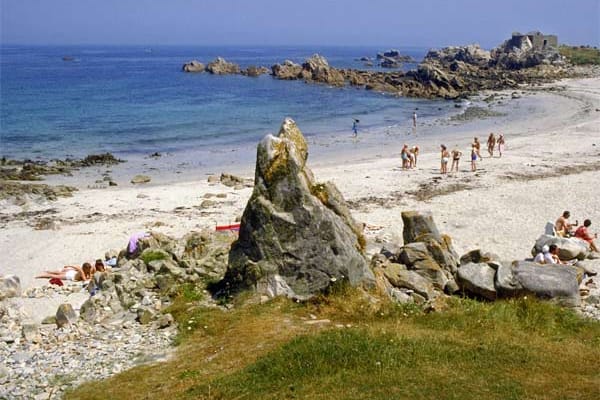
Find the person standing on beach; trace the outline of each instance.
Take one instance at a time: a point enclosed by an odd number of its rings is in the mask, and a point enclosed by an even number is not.
[[[471,171],[474,172],[476,171],[477,152],[475,144],[472,145],[471,156]]]
[[[450,171],[451,172],[455,169],[458,173],[459,161],[463,153],[459,150],[457,144],[454,149],[453,149],[451,153],[452,157],[452,163]]]
[[[499,134],[497,141],[499,156],[500,157],[502,156],[502,152],[504,148],[505,143],[505,139],[503,135],[504,134]]]
[[[476,148],[475,149],[476,154],[479,159],[482,160],[482,158],[480,152],[481,143],[479,141],[478,137],[474,137],[474,142],[472,143],[472,147]]]
[[[413,131],[416,131],[417,125],[417,115],[416,111],[414,111],[412,116],[413,122]]]
[[[417,166],[418,157],[419,153],[419,147],[416,145],[410,149],[410,156],[412,165],[411,166],[412,168],[416,168]]]
[[[446,146],[442,144],[440,147],[441,149],[441,168],[440,170],[441,174],[447,174],[447,165],[449,161],[449,153]]]
[[[495,149],[496,143],[496,139],[493,133],[490,133],[490,134],[487,141],[488,148],[488,152],[491,158],[492,156],[493,158],[494,147]]]
[[[354,138],[355,137],[357,137],[358,131],[358,125],[360,121],[358,119],[354,119],[353,122],[352,129]]]

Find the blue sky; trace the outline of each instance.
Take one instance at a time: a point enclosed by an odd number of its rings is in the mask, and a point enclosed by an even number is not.
[[[148,45],[170,44],[191,45],[248,45],[252,44],[273,45],[295,44],[310,45],[349,45],[442,46],[456,44],[480,43],[484,47],[493,47],[509,37],[511,32],[536,30],[558,34],[561,43],[600,45],[600,0],[494,0],[415,0],[411,1],[389,0],[251,0],[0,0],[1,26],[0,44],[125,44]]]

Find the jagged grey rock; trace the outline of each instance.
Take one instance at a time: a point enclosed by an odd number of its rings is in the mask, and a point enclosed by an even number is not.
[[[575,306],[579,305],[580,300],[578,277],[578,270],[574,267],[566,265],[558,265],[554,264],[542,266],[533,262],[523,261],[514,261],[511,265],[501,264],[496,273],[495,282],[495,287],[499,297],[516,297],[531,294],[541,298],[555,299],[566,305]]]
[[[334,282],[346,279],[354,286],[366,281],[374,282],[374,278],[362,253],[365,244],[360,227],[353,219],[342,196],[332,183],[320,184],[315,181],[311,171],[306,165],[308,146],[302,134],[292,119],[288,118],[283,121],[278,137],[268,135],[258,144],[254,191],[243,214],[238,241],[234,243],[230,252],[228,268],[224,283],[234,290],[252,288],[262,294],[287,296],[297,298],[308,298],[324,290]]]
[[[457,277],[456,281],[461,289],[469,293],[480,296],[489,300],[496,300],[496,290],[494,284],[496,270],[484,262],[479,263],[470,262],[462,265],[458,268]]]

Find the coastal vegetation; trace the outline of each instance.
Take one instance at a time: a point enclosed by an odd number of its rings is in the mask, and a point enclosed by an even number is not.
[[[560,45],[559,50],[560,54],[568,59],[570,63],[577,65],[600,65],[600,49],[595,47],[585,46],[574,46]]]
[[[345,285],[337,285],[328,294],[304,303],[298,303],[282,298],[263,304],[248,302],[229,311],[199,306],[183,291],[170,309],[178,322],[180,344],[174,357],[166,363],[140,366],[104,381],[88,383],[66,394],[65,399],[97,399],[104,398],[151,399],[280,399],[351,398],[386,399],[393,395],[408,398],[456,398],[467,399],[566,398],[595,399],[600,381],[595,366],[600,355],[600,323],[582,319],[571,311],[531,298],[486,303],[464,298],[450,298],[436,306],[444,312],[420,309],[412,305],[402,305]]]

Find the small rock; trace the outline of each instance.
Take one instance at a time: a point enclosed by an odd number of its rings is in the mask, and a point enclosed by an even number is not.
[[[59,306],[56,313],[56,323],[59,328],[70,325],[75,322],[76,322],[77,318],[77,314],[69,303],[64,303]]]
[[[174,319],[172,315],[169,313],[161,316],[158,320],[158,325],[160,329],[165,328],[173,324],[174,323]]]
[[[138,184],[147,183],[151,181],[151,179],[149,176],[145,175],[137,175],[133,177],[131,181],[132,184]]]
[[[20,280],[17,276],[13,275],[9,275],[0,277],[0,300],[7,298],[16,297],[21,295],[21,287]]]

